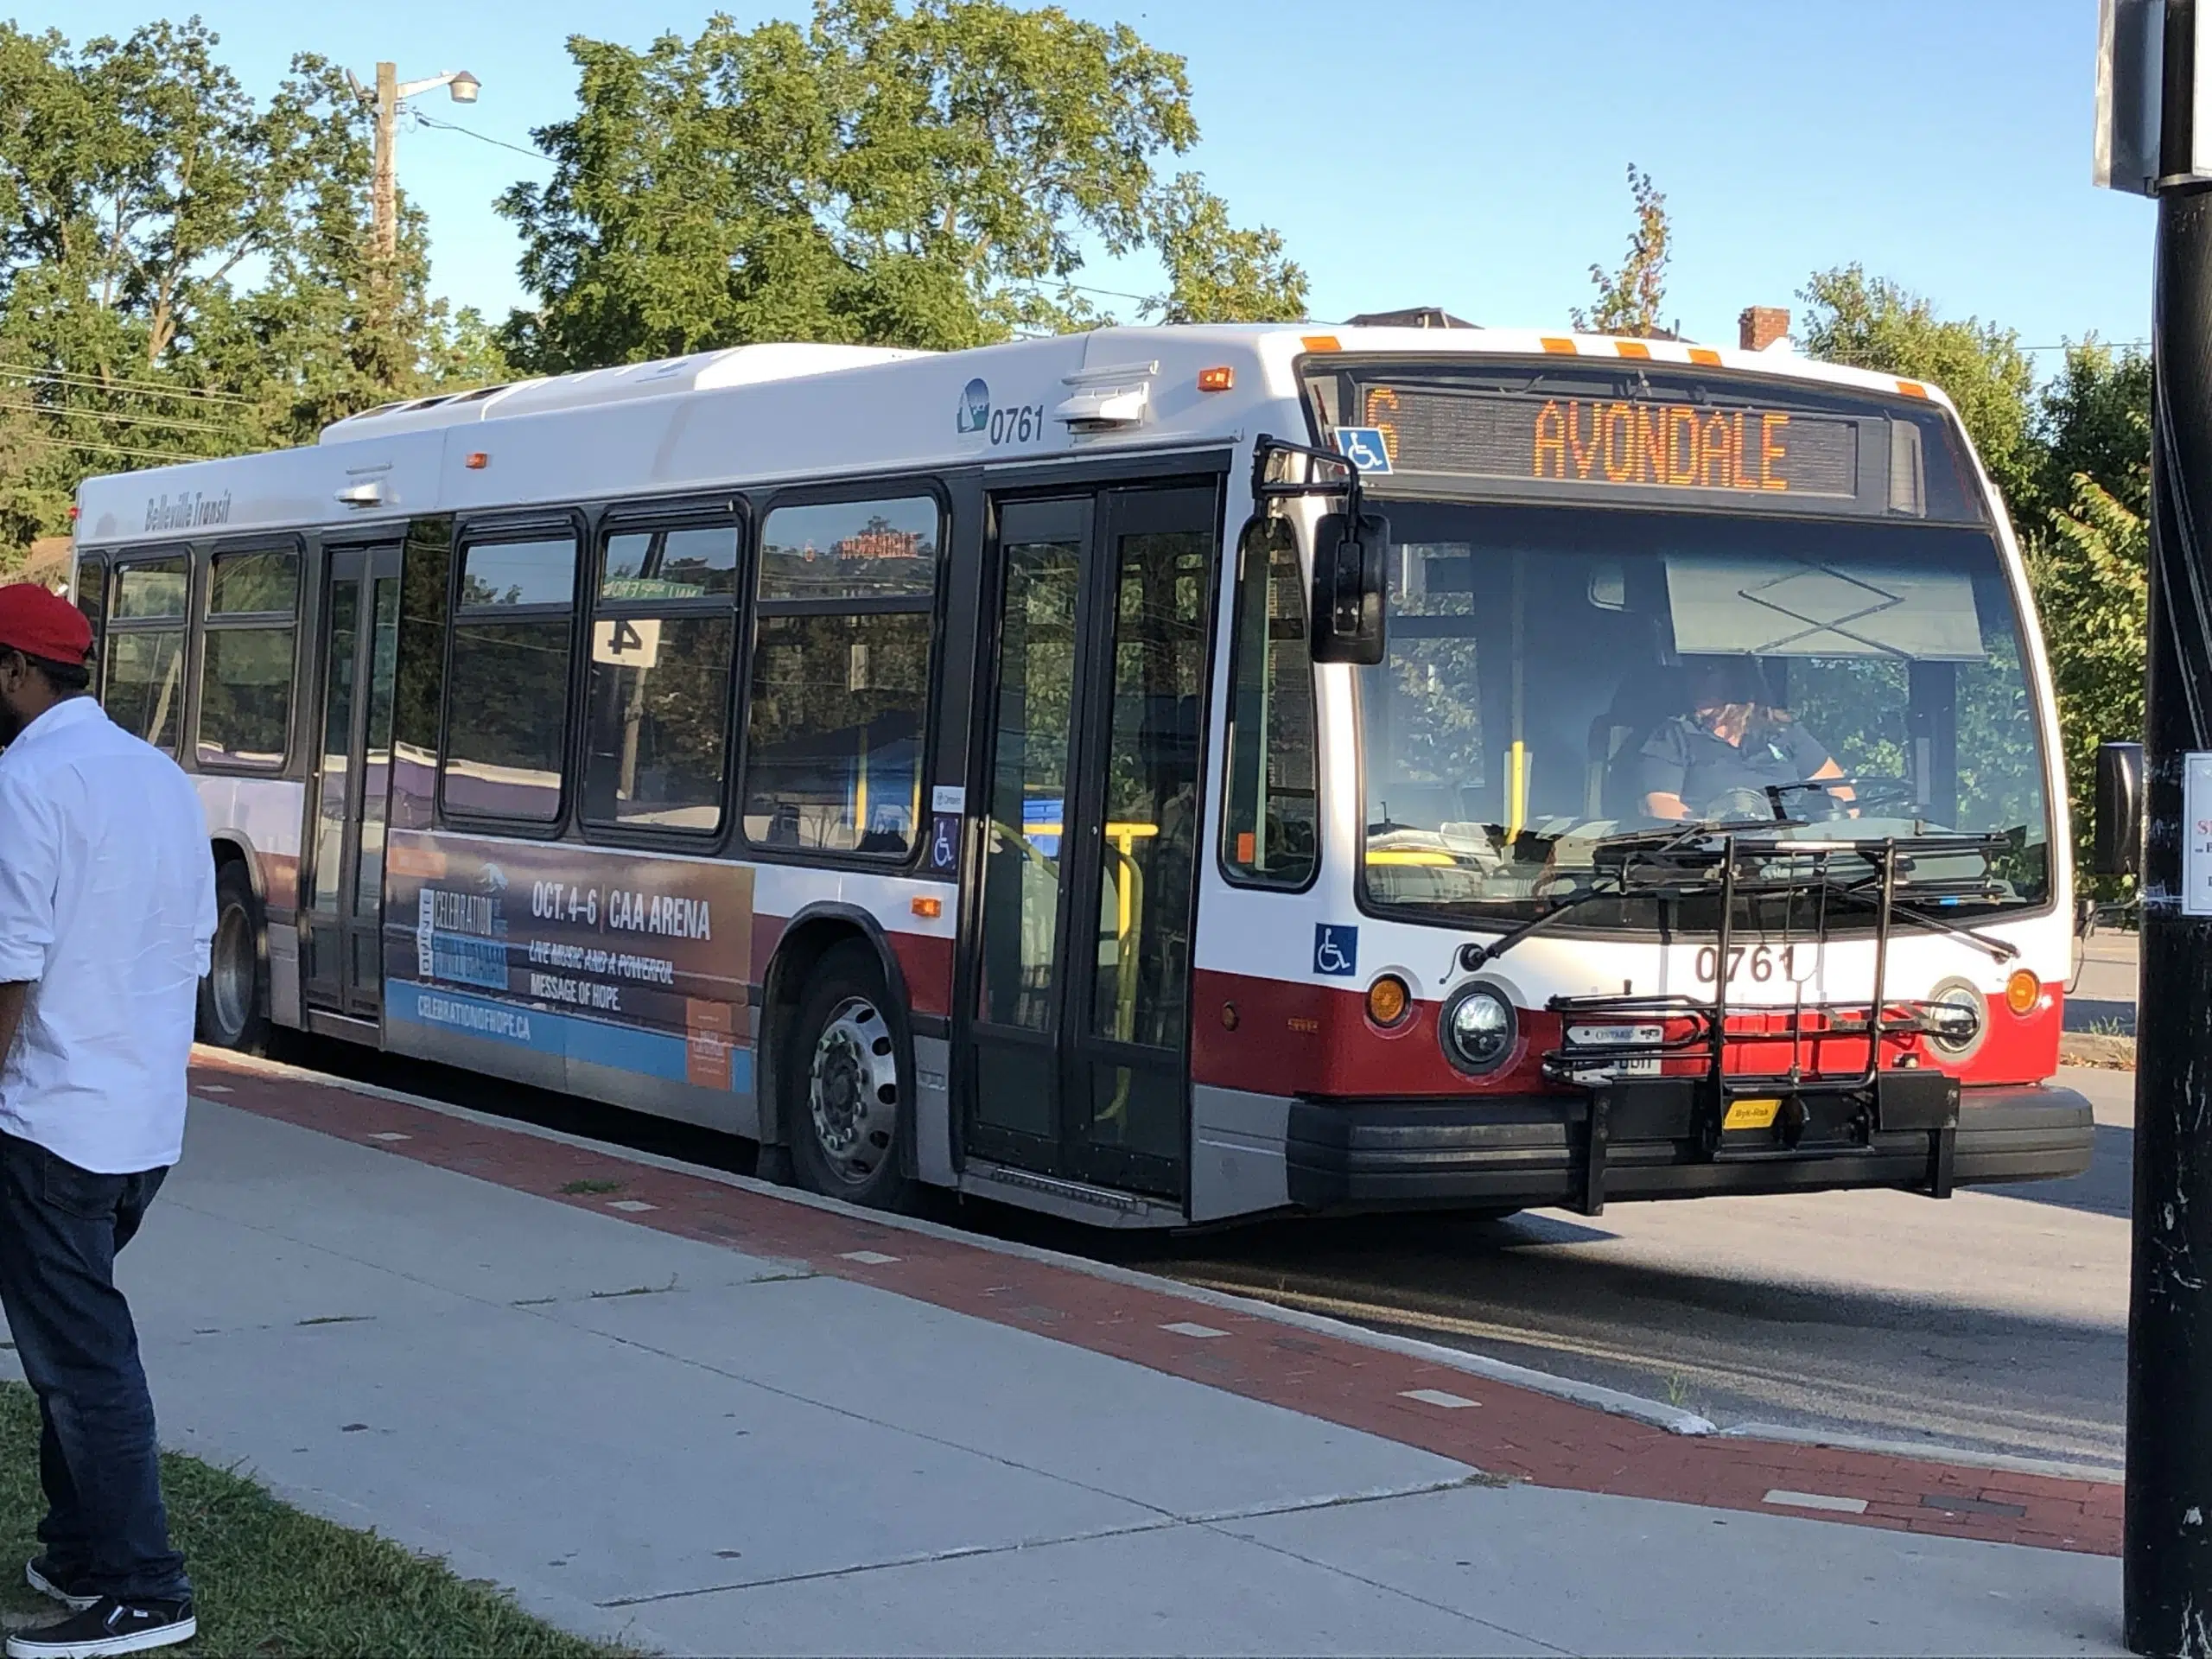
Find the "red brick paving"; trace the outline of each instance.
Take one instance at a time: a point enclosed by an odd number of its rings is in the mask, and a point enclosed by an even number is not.
[[[784,1199],[506,1128],[489,1126],[230,1055],[196,1053],[194,1085],[220,1078],[222,1103],[666,1233],[784,1260],[995,1323],[1047,1333],[1055,1339],[1457,1459],[1493,1474],[1542,1485],[2106,1555],[2120,1553],[2120,1488],[2118,1484],[1947,1465],[1876,1452],[1769,1441],[1688,1436],[1346,1338],[1323,1334],[1056,1264]],[[1763,1501],[1775,1489],[1866,1500],[1864,1515],[1785,1509]],[[1402,1397],[1431,1388],[1479,1402],[1475,1409],[1443,1409]],[[1947,1496],[2020,1508],[2024,1515],[1930,1507]],[[1192,1338],[1160,1328],[1179,1319],[1225,1331],[1222,1338]],[[898,1259],[879,1265],[844,1260],[845,1252],[874,1249]],[[619,1181],[617,1192],[562,1193],[579,1181]],[[651,1204],[650,1211],[610,1211],[622,1200]]]

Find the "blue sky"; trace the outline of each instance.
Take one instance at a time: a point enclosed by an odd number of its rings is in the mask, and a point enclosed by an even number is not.
[[[1667,308],[1692,336],[1732,342],[1737,313],[1751,302],[1791,305],[1809,271],[1853,260],[1929,296],[1946,314],[1997,319],[2041,347],[2091,331],[2123,341],[2147,334],[2153,208],[2088,184],[2096,0],[1071,0],[1077,14],[1121,22],[1187,59],[1203,141],[1191,158],[1242,219],[1273,224],[1312,276],[1314,316],[1433,303],[1482,323],[1555,325],[1589,296],[1588,265],[1618,259],[1631,220],[1624,168],[1642,165],[1667,193],[1677,241]],[[599,0],[397,1],[342,9],[257,0],[202,0],[226,59],[256,92],[267,92],[296,49],[315,49],[368,73],[378,57],[395,58],[404,79],[465,67],[483,80],[481,102],[465,111],[434,94],[423,111],[512,144],[572,107],[575,79],[563,43],[574,32],[640,44],[665,28],[693,33],[711,7],[676,0],[618,6]],[[400,139],[401,183],[429,214],[435,288],[497,317],[519,301],[514,235],[489,203],[512,180],[545,175],[530,158],[448,130],[418,128]],[[82,40],[154,16],[151,0],[43,0],[16,10],[16,22]],[[1141,263],[1098,267],[1085,279],[1100,288],[1148,291],[1154,274]],[[801,13],[806,0],[734,1],[740,19]]]

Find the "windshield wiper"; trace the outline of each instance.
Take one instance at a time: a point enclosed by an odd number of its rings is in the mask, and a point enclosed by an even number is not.
[[[1892,896],[1888,905],[1891,916],[1956,938],[1975,946],[2002,964],[2019,957],[2019,949],[2012,944],[1982,934],[1962,924],[1951,922],[1901,903]],[[1869,893],[1866,887],[1827,880],[1817,889],[1879,910],[1883,903],[1878,892]]]
[[[1611,886],[1600,886],[1595,882],[1557,901],[1551,909],[1513,928],[1489,944],[1474,944],[1463,950],[1462,959],[1470,971],[1478,970],[1525,938],[1550,926],[1567,914],[1597,899],[1629,895],[1628,872],[1639,854],[1662,855],[1711,830],[1709,825],[1700,822],[1678,830],[1647,830],[1623,832],[1599,839],[1594,844],[1594,852],[1618,850],[1624,855]]]

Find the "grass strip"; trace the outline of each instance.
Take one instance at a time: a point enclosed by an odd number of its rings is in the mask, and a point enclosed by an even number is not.
[[[277,1500],[251,1480],[182,1454],[165,1452],[162,1465],[172,1538],[183,1553],[194,1585],[200,1637],[175,1653],[275,1659],[329,1656],[394,1656],[404,1659],[499,1655],[499,1659],[613,1659],[635,1651],[572,1636],[531,1616],[494,1585],[461,1579],[442,1561],[414,1554],[391,1541],[308,1515]],[[10,1624],[48,1622],[63,1611],[24,1585],[20,1565],[38,1552],[35,1527],[45,1510],[37,1475],[40,1421],[35,1397],[23,1384],[0,1382],[0,1612]]]

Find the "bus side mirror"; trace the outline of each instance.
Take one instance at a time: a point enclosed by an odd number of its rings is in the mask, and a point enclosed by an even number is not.
[[[2093,874],[2101,876],[2138,875],[2140,871],[2144,807],[2143,745],[2134,742],[2104,742],[2097,750],[2093,829]]]
[[[1380,664],[1384,653],[1385,555],[1390,536],[1387,520],[1379,514],[1331,512],[1320,518],[1315,534],[1311,634],[1312,657],[1318,663]]]

